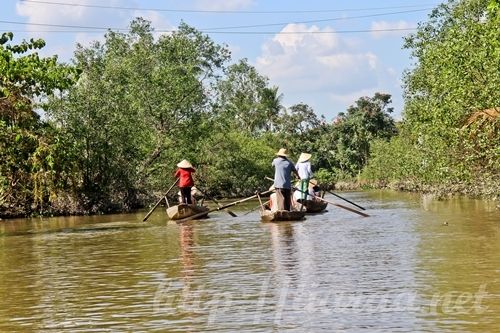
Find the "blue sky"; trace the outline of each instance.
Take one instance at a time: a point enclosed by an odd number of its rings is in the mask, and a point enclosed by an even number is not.
[[[403,106],[401,82],[403,71],[411,67],[410,51],[402,49],[404,35],[411,33],[418,23],[427,20],[428,13],[441,2],[434,0],[382,0],[378,1],[360,0],[356,1],[340,0],[197,0],[171,1],[100,0],[3,0],[0,15],[0,31],[14,31],[15,42],[34,37],[46,39],[47,45],[41,53],[45,55],[58,54],[61,61],[70,61],[77,42],[87,46],[92,40],[102,40],[106,28],[125,30],[132,19],[139,16],[151,21],[158,33],[172,31],[182,21],[206,33],[218,43],[228,45],[232,52],[233,61],[245,58],[269,79],[270,85],[277,85],[283,95],[283,104],[288,107],[297,103],[305,103],[312,107],[318,115],[323,115],[330,120],[353,104],[360,96],[371,96],[376,92],[384,92],[393,95],[394,116],[399,120]]]

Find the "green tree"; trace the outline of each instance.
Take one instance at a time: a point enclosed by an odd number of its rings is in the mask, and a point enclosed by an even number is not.
[[[500,147],[499,127],[500,87],[500,28],[500,13],[497,0],[453,0],[442,4],[432,11],[427,21],[420,24],[417,32],[406,38],[405,47],[411,50],[416,65],[405,73],[405,108],[401,134],[404,138],[390,143],[395,150],[407,149],[412,156],[419,156],[418,160],[408,159],[406,169],[410,169],[412,173],[406,173],[409,179],[426,184],[449,186],[453,184],[468,184],[469,189],[475,187],[474,183],[497,183],[500,166],[498,160],[498,150],[492,147]],[[376,154],[382,161],[384,152],[391,151],[380,146]],[[387,163],[403,164],[386,157]],[[480,120],[480,124],[472,124],[474,120]],[[398,147],[404,141],[406,147]]]
[[[324,121],[324,117],[318,117],[312,108],[308,105],[304,103],[300,103],[291,106],[287,109],[282,109],[278,117],[277,122],[276,129],[278,144],[281,147],[287,147],[293,155],[303,152],[311,152],[318,138],[318,134]]]
[[[255,135],[273,129],[277,117],[279,112],[282,108],[281,103],[281,96],[278,92],[278,87],[268,87],[268,78],[259,74],[255,68],[248,63],[247,59],[242,59],[237,63],[229,66],[224,77],[217,85],[218,98],[217,103],[217,109],[220,116],[220,121],[227,128],[232,128],[236,127]]]
[[[36,40],[24,41],[19,44],[12,44],[13,33],[3,33],[0,40],[0,216],[11,216],[34,213],[46,209],[50,202],[61,188],[60,184],[64,167],[56,156],[63,153],[58,143],[57,133],[43,121],[35,110],[42,106],[39,102],[55,92],[68,88],[73,82],[78,73],[73,67],[57,63],[57,56],[41,58],[36,51],[46,46],[43,40]]]
[[[416,126],[417,131],[432,131],[436,129],[455,128],[463,124],[464,119],[475,111],[495,106],[499,101],[497,88],[499,84],[498,66],[500,62],[498,55],[499,49],[498,12],[487,13],[487,0],[468,1],[454,1],[438,6],[431,14],[428,22],[421,24],[417,32],[406,39],[405,47],[412,50],[412,55],[417,61],[415,68],[405,74],[405,96],[407,104],[405,111],[405,119],[409,126]]]
[[[405,110],[405,125],[409,133],[418,144],[417,148],[429,152],[426,162],[429,174],[436,180],[455,179],[466,179],[472,176],[474,167],[469,162],[476,159],[473,151],[469,151],[470,156],[463,153],[463,142],[470,142],[470,136],[465,132],[460,130],[469,118],[477,111],[498,107],[500,102],[500,75],[498,71],[500,67],[500,12],[492,7],[488,10],[488,0],[475,0],[473,1],[451,1],[436,8],[430,16],[428,22],[422,24],[417,33],[408,37],[405,46],[412,50],[412,55],[417,61],[417,66],[405,76],[405,96],[407,103]],[[498,133],[489,139],[490,144],[498,146]],[[496,156],[483,156],[490,159]]]
[[[391,97],[389,94],[377,93],[372,97],[362,97],[357,100],[354,105],[349,107],[346,114],[341,113],[336,120],[325,133],[321,141],[321,148],[326,159],[326,163],[332,168],[342,175],[355,175],[366,165],[370,155],[370,151],[371,143],[377,139],[382,139],[387,140],[396,134],[396,129],[394,121],[390,115],[392,108],[388,106],[391,102]]]
[[[209,138],[201,143],[202,145],[201,149],[204,153],[198,159],[198,169],[196,177],[198,181],[204,188],[208,188],[214,194],[220,194],[223,196],[232,196],[251,195],[257,189],[263,190],[269,188],[269,183],[264,177],[270,176],[272,171],[271,162],[274,157],[275,149],[268,145],[266,138],[255,138],[247,133],[235,130],[227,132],[213,132]]]
[[[133,207],[137,205],[138,194],[150,184],[165,187],[171,180],[171,172],[175,165],[176,151],[183,151],[182,147],[191,146],[206,125],[204,120],[210,98],[210,86],[229,54],[225,48],[216,44],[206,36],[183,23],[176,32],[162,36],[155,42],[150,22],[137,18],[131,24],[130,31],[125,34],[109,31],[103,44],[97,42],[88,48],[78,46],[75,56],[76,63],[83,71],[82,78],[71,91],[53,104],[52,119],[65,130],[66,140],[76,152],[77,162],[82,171],[80,190],[84,207],[92,212]]]
[[[266,122],[264,126],[264,131],[275,131],[277,126],[278,118],[284,107],[282,103],[283,94],[278,93],[279,89],[276,85],[272,87],[267,87],[262,90],[262,97],[261,102],[263,107],[265,111],[265,116]]]

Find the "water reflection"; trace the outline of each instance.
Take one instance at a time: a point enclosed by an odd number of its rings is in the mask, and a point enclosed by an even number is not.
[[[283,223],[266,223],[271,235],[271,241],[273,252],[273,258],[274,270],[276,274],[293,281],[297,281],[297,276],[298,254],[299,248],[294,237],[294,228],[292,224],[288,222]]]
[[[179,236],[180,234],[180,253],[182,265],[183,291],[183,297],[188,297],[190,291],[193,278],[195,265],[194,264],[194,254],[193,247],[195,243],[194,236],[194,226],[191,224],[180,225]]]
[[[273,271],[277,281],[281,281],[291,288],[295,288],[303,290],[312,285],[315,281],[315,272],[316,268],[314,248],[310,239],[311,235],[307,231],[302,222],[286,222],[282,223],[266,223],[265,226],[269,231],[271,238],[271,242],[273,253],[272,257],[274,269]]]

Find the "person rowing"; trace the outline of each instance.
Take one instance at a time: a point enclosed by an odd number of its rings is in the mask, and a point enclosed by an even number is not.
[[[196,171],[189,161],[185,160],[183,160],[177,164],[178,169],[175,174],[175,178],[179,179],[178,185],[181,193],[181,199],[182,203],[187,204],[193,204],[191,190],[194,185],[194,182],[192,174]]]
[[[291,211],[291,192],[292,184],[291,180],[293,172],[298,178],[300,178],[298,173],[294,165],[288,158],[287,150],[285,148],[281,148],[276,154],[276,158],[273,160],[272,165],[275,169],[274,180],[274,186],[276,191],[277,199],[277,206],[278,210],[282,210]]]

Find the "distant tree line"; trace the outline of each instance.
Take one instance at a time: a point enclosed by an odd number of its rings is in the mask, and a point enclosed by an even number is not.
[[[391,115],[391,96],[383,93],[361,98],[331,122],[317,116],[311,107],[302,103],[285,108],[281,105],[282,93],[244,59],[232,60],[227,46],[219,44],[183,22],[175,32],[155,39],[150,22],[139,18],[132,21],[128,33],[108,32],[103,42],[95,42],[87,47],[77,45],[72,65],[58,63],[56,57],[40,58],[35,51],[45,45],[42,40],[34,40],[13,44],[13,33],[3,33],[0,43],[0,217],[22,216],[42,214],[92,214],[131,210],[148,204],[172,184],[176,163],[185,158],[197,167],[196,182],[206,193],[225,197],[244,196],[270,186],[264,176],[272,176],[271,160],[278,149],[285,146],[295,158],[302,152],[311,152],[316,175],[324,186],[332,186],[339,180],[349,180],[370,186],[384,186],[396,182],[408,184],[407,188],[426,185],[471,182],[479,175],[488,182],[498,176],[498,116],[483,117],[479,113],[499,105],[499,65],[498,7],[479,0],[471,1],[453,1],[437,8],[415,34],[407,38],[405,46],[413,51],[416,66],[405,74],[406,107],[403,121],[397,125]]]

